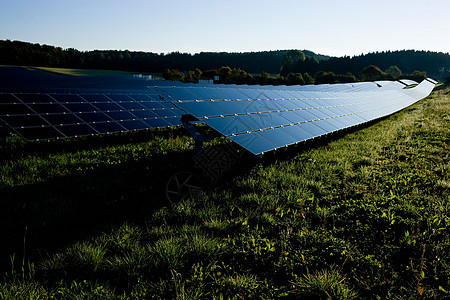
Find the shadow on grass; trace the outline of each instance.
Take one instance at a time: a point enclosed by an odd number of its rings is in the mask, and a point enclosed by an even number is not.
[[[0,270],[10,270],[11,266],[10,256],[14,253],[17,261],[21,261],[24,256],[26,260],[36,261],[77,241],[90,238],[125,222],[136,223],[144,223],[155,209],[169,205],[166,199],[165,188],[168,179],[176,172],[182,170],[191,170],[203,178],[204,188],[234,189],[230,182],[237,176],[246,174],[257,164],[269,165],[278,160],[287,160],[309,149],[321,146],[361,128],[356,127],[343,132],[332,134],[287,148],[268,153],[261,159],[257,158],[233,143],[227,143],[205,147],[202,156],[203,167],[194,161],[194,151],[177,151],[116,165],[97,167],[81,174],[52,178],[42,183],[19,186],[0,190],[0,234],[3,246],[0,250]],[[32,145],[18,143],[21,154],[16,153],[12,156],[25,154],[42,155],[52,153],[86,150],[141,141],[149,138],[149,132],[132,134],[125,136],[107,136],[102,139],[96,138],[83,138],[77,141],[63,141],[51,144],[44,143]],[[162,133],[164,137],[183,133],[179,129],[156,132],[150,132],[151,137]]]
[[[191,161],[192,153],[188,151],[180,151],[121,164],[97,167],[81,174],[52,178],[40,183],[18,186],[0,190],[0,233],[2,246],[0,250],[0,270],[10,270],[11,266],[10,256],[15,253],[16,261],[22,261],[25,252],[25,260],[36,261],[42,256],[46,256],[80,239],[87,239],[124,222],[137,223],[142,222],[156,209],[167,204],[163,188],[167,179],[176,166],[184,165],[186,161]]]

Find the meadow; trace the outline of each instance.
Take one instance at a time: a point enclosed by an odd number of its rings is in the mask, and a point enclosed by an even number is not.
[[[58,74],[76,76],[121,76],[119,75],[126,76],[132,76],[134,72],[124,71],[110,70],[88,69],[61,68],[47,67],[29,67],[27,68],[41,70],[51,73]],[[153,73],[153,79],[162,79],[161,73]]]
[[[5,299],[142,299],[151,298],[174,299],[444,299],[450,296],[450,88],[440,86],[427,98],[396,114],[364,127],[308,143],[258,159],[249,159],[231,171],[231,175],[196,196],[171,205],[166,200],[162,188],[170,175],[192,159],[194,142],[181,128],[152,130],[133,133],[28,144],[15,137],[8,137],[0,162],[0,233],[2,237],[0,298]],[[226,145],[226,140],[217,138],[212,145]]]

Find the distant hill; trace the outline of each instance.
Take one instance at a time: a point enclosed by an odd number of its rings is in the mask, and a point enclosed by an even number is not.
[[[351,57],[330,58],[329,60],[320,62],[319,70],[332,71],[341,74],[348,72],[358,75],[365,66],[374,65],[385,71],[391,66],[396,66],[404,73],[412,73],[416,70],[425,71],[429,77],[442,80],[450,76],[450,57],[449,53],[427,51],[405,50],[399,51],[391,51],[377,52]]]
[[[0,64],[7,65],[21,65],[55,67],[102,69],[159,73],[167,69],[177,69],[182,71],[193,70],[197,68],[202,70],[217,69],[223,66],[228,66],[232,68],[239,68],[250,73],[279,73],[283,63],[283,57],[287,50],[233,53],[225,52],[203,52],[194,54],[175,52],[167,54],[160,54],[149,52],[140,52],[124,50],[108,50],[80,51],[71,48],[67,49],[46,45],[34,44],[20,41],[0,40]],[[415,70],[426,71],[429,76],[442,80],[450,75],[450,54],[427,51],[404,50],[400,51],[377,52],[353,57],[332,57],[315,53],[308,50],[303,50],[307,58],[304,65],[300,64],[299,72],[313,74],[319,71],[331,71],[337,74],[343,74],[350,72],[358,76],[363,68],[370,65],[375,65],[384,71],[391,66],[397,65],[403,73],[410,73]]]
[[[202,70],[215,69],[225,66],[242,69],[252,73],[259,73],[263,72],[278,73],[282,64],[282,58],[286,50],[235,53],[223,52],[203,52],[194,54],[174,52],[165,55],[149,52],[144,52],[109,50],[99,50],[82,52],[75,49],[63,49],[59,47],[22,42],[18,41],[0,40],[0,64],[79,68],[93,68],[148,72],[161,72],[167,69],[191,70],[198,68]],[[315,58],[319,61],[329,59],[329,56],[321,55],[304,49],[306,55]]]

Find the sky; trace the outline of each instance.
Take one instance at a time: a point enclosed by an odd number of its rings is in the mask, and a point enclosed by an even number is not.
[[[0,39],[16,40],[82,50],[123,50],[165,53],[177,51],[190,53],[209,52],[238,52],[295,49],[304,49],[331,56],[357,55],[378,51],[411,49],[450,52],[450,0],[382,0],[374,1],[360,0],[356,1],[300,0],[230,0],[224,1],[182,0],[125,0],[0,0]]]

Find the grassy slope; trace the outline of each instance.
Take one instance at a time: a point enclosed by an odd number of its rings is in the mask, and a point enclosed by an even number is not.
[[[171,208],[163,207],[150,208],[138,216],[127,214],[117,222],[108,222],[113,228],[90,234],[35,262],[29,274],[14,271],[0,285],[0,296],[13,298],[18,293],[23,295],[100,297],[163,298],[229,298],[240,299],[330,295],[337,298],[427,298],[449,297],[450,288],[450,164],[450,98],[448,89],[435,92],[430,97],[395,115],[337,140],[300,151],[298,155],[283,158],[282,154],[258,164],[220,187],[205,193],[200,199],[184,201]],[[41,216],[34,223],[39,224],[63,202],[61,216],[69,215],[74,202],[94,192],[93,202],[112,189],[102,201],[98,200],[96,213],[101,214],[104,203],[125,202],[119,209],[131,205],[139,211],[141,203],[135,204],[132,200],[143,195],[125,190],[122,180],[142,188],[145,181],[154,178],[144,172],[152,169],[151,157],[157,154],[168,155],[170,146],[180,153],[190,141],[185,137],[174,139],[167,136],[147,142],[95,147],[72,152],[61,151],[51,154],[34,155],[26,152],[6,160],[0,168],[3,189],[9,196],[32,184],[32,191],[42,193],[38,200],[53,209],[49,214],[41,212],[42,205],[29,209]],[[75,175],[75,197],[68,197],[67,190],[46,192],[55,178],[62,177],[62,183],[72,182]],[[78,185],[83,185],[89,192],[80,191]],[[150,191],[144,196],[159,198]],[[114,218],[114,210],[106,210]],[[90,211],[79,208],[81,214]]]
[[[63,68],[41,67],[29,67],[32,69],[36,69],[46,71],[50,73],[67,75],[78,76],[102,76],[119,75],[130,76],[134,74],[134,72],[123,71],[111,70],[87,69],[77,69]],[[153,73],[153,78],[158,80],[163,79],[161,73]]]
[[[133,72],[120,71],[110,70],[85,69],[74,69],[62,68],[42,67],[32,67],[35,69],[46,71],[51,73],[68,75],[77,76],[96,76],[117,75],[127,75],[132,76]]]

